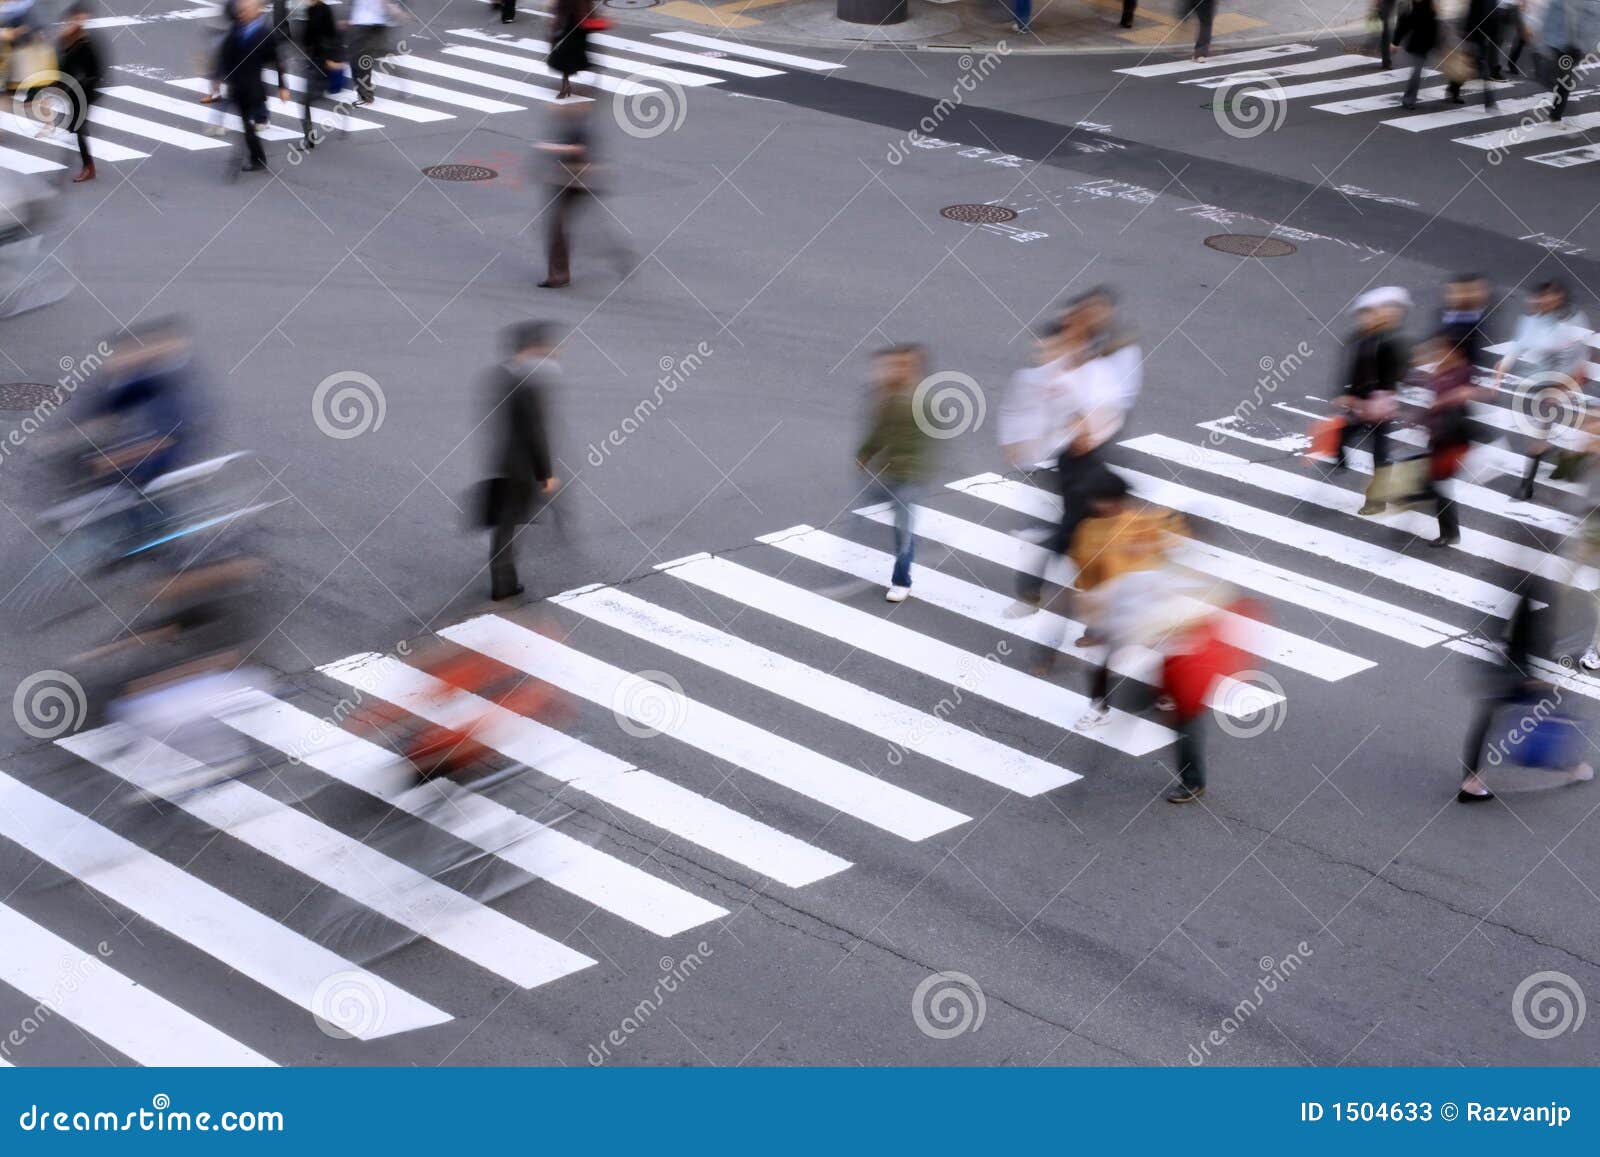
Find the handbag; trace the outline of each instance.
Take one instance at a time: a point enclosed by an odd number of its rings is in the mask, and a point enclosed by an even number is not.
[[[1425,455],[1389,463],[1375,470],[1364,497],[1368,503],[1403,504],[1413,502],[1423,489],[1427,474],[1429,458]]]
[[[347,65],[341,64],[329,70],[326,75],[325,89],[327,96],[335,96],[342,92],[349,86],[349,73]]]
[[[1310,444],[1306,452],[1306,457],[1337,459],[1343,434],[1346,424],[1346,418],[1342,415],[1335,415],[1317,421],[1312,425],[1310,433]]]
[[[1466,49],[1459,45],[1447,52],[1439,63],[1439,71],[1449,83],[1459,86],[1473,79],[1477,74],[1476,62],[1470,58]]]
[[[611,21],[603,17],[591,15],[583,18],[578,23],[578,27],[585,32],[601,32],[609,30],[612,26]]]

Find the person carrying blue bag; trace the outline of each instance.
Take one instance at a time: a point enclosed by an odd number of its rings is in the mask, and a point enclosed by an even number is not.
[[[299,46],[306,62],[302,100],[302,132],[307,149],[315,149],[318,137],[313,131],[311,112],[314,105],[324,98],[336,95],[345,88],[344,50],[332,10],[325,0],[310,0],[305,9],[300,31]]]

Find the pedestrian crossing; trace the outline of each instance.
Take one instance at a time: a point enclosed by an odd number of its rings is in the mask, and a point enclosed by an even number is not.
[[[468,127],[484,117],[521,113],[556,102],[561,78],[547,66],[548,42],[538,38],[458,27],[439,34],[445,43],[435,50],[388,56],[374,70],[375,100],[358,106],[353,92],[338,93],[312,112],[313,123],[330,132],[389,133],[413,126],[465,121]],[[648,37],[600,33],[591,36],[593,71],[575,76],[573,101],[641,96],[771,78],[793,71],[829,73],[845,65],[794,53],[776,52],[696,34],[658,33]],[[208,77],[176,77],[159,87],[131,83],[107,85],[89,114],[96,161],[108,164],[142,161],[164,149],[185,153],[205,153],[238,146],[244,125],[224,104],[202,104],[193,97],[211,90]],[[71,162],[60,153],[78,150],[74,134],[44,128],[24,115],[0,112],[0,169],[32,175],[62,172]],[[290,143],[300,139],[305,77],[292,75],[285,78],[293,96],[288,102],[268,97],[269,123],[260,130],[264,142]],[[269,92],[276,90],[277,76],[269,76]]]
[[[1600,87],[1578,87],[1570,94],[1567,114],[1561,122],[1550,119],[1551,96],[1548,87],[1522,77],[1489,82],[1498,97],[1495,109],[1484,108],[1481,82],[1469,81],[1462,92],[1466,104],[1449,105],[1447,88],[1435,70],[1425,69],[1415,109],[1405,109],[1402,101],[1410,67],[1383,69],[1377,56],[1331,51],[1307,43],[1215,55],[1203,61],[1174,61],[1118,68],[1117,73],[1135,80],[1153,80],[1219,93],[1218,99],[1253,100],[1334,116],[1375,116],[1374,130],[1413,133],[1447,132],[1455,144],[1497,155],[1513,153],[1530,162],[1554,168],[1572,168],[1600,160],[1600,145],[1589,142],[1588,133],[1600,125],[1600,116],[1587,105],[1600,91]],[[1593,64],[1585,61],[1577,72],[1581,79],[1591,79]],[[1574,141],[1571,147],[1549,150],[1549,142]],[[1355,96],[1372,88],[1390,90]],[[1282,110],[1270,123],[1281,124]]]
[[[864,504],[825,527],[787,526],[740,549],[671,560],[632,582],[581,586],[545,601],[536,630],[523,613],[478,615],[439,630],[437,640],[555,689],[580,707],[557,724],[453,686],[409,651],[361,652],[321,665],[293,690],[246,689],[213,711],[269,774],[220,780],[172,742],[111,723],[56,740],[74,767],[36,778],[0,768],[0,865],[18,872],[0,901],[0,989],[52,1011],[110,1054],[141,1064],[304,1064],[294,1025],[329,1026],[356,1050],[468,1016],[459,993],[466,977],[560,992],[606,970],[606,958],[637,942],[652,959],[683,935],[708,936],[741,902],[739,890],[844,888],[896,848],[936,857],[1002,801],[1095,790],[1109,776],[1162,790],[1174,732],[1143,705],[1158,680],[1159,653],[1139,646],[1114,656],[1110,715],[1090,719],[1086,675],[1100,653],[1078,641],[1085,624],[1053,608],[1019,614],[1012,587],[1019,574],[1066,578],[1034,534],[1060,511],[1047,478],[985,473],[930,487],[913,506],[920,551],[909,602],[888,606],[878,592],[890,569],[888,504]],[[1534,504],[1505,496],[1523,461],[1511,446],[1481,447],[1482,471],[1453,489],[1463,514],[1461,549],[1418,550],[1435,531],[1426,513],[1357,514],[1372,462],[1352,453],[1353,472],[1336,476],[1304,459],[1307,426],[1330,410],[1308,398],[1170,433],[1130,433],[1108,448],[1108,459],[1143,499],[1186,515],[1192,534],[1175,558],[1202,591],[1250,594],[1268,613],[1232,623],[1255,669],[1212,690],[1212,713],[1246,734],[1253,719],[1338,683],[1376,691],[1412,650],[1471,665],[1498,662],[1494,638],[1530,572],[1589,593],[1597,576],[1561,557],[1576,526],[1571,485],[1542,477]],[[480,791],[441,778],[421,782],[396,754],[412,727],[468,727],[493,763],[519,767],[536,792]],[[191,826],[196,840],[258,870],[223,877],[108,802],[130,795]],[[363,955],[295,913],[316,894],[384,927],[395,950]],[[93,897],[104,932],[57,924],[37,888],[65,878]],[[273,1032],[240,1031],[261,1018],[221,1019],[194,986],[226,983],[233,1002],[269,1010]],[[1565,691],[1600,700],[1600,677],[1549,662],[1540,668]],[[449,982],[423,991],[410,952],[433,952]],[[486,868],[516,874],[516,904],[475,884]],[[418,850],[433,841],[472,871],[436,870]],[[203,961],[180,973],[156,963],[172,942]],[[550,818],[552,800],[600,823],[589,833]],[[1479,416],[1510,415],[1504,392],[1485,402]],[[281,909],[269,899],[268,877],[296,899]],[[101,778],[73,792],[77,768]],[[1060,661],[1049,671],[1029,659],[1046,651]],[[48,1063],[22,1049],[7,1062]],[[109,958],[85,944],[115,942]],[[673,870],[680,856],[704,870]]]

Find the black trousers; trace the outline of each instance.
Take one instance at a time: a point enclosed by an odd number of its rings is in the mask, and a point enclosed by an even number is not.
[[[1377,34],[1382,69],[1387,70],[1392,69],[1391,41],[1393,36],[1395,13],[1398,0],[1381,0],[1376,9],[1380,24]]]
[[[1045,545],[1052,556],[1064,555],[1069,550],[1077,528],[1089,512],[1085,495],[1092,483],[1106,469],[1097,449],[1075,456],[1065,448],[1057,459],[1057,485],[1062,504],[1061,518]],[[1043,586],[1043,576],[1024,572],[1018,577],[1018,597],[1023,601],[1038,602]]]
[[[1177,742],[1176,749],[1179,778],[1183,785],[1190,788],[1203,788],[1206,784],[1206,773],[1201,734],[1206,712],[1202,711],[1191,717],[1179,719],[1176,723]]]
[[[1132,21],[1137,9],[1137,0],[1122,0],[1121,20],[1124,25],[1131,25]]]
[[[504,24],[514,22],[516,10],[516,0],[500,0],[499,6],[501,20]]]
[[[1341,431],[1340,443],[1336,463],[1342,469],[1345,465],[1345,449],[1370,437],[1372,454],[1375,467],[1381,467],[1389,464],[1388,434],[1392,424],[1388,421],[1362,422],[1350,417]]]
[[[82,164],[86,167],[92,166],[93,162],[89,146],[89,139],[88,120],[86,114],[79,122],[76,128],[76,138]]]
[[[547,281],[564,282],[570,280],[570,250],[569,235],[573,217],[580,201],[589,195],[589,189],[576,182],[572,182],[560,188],[556,193],[551,207],[552,213],[547,236],[548,254]]]
[[[350,63],[357,100],[370,101],[374,96],[372,73],[375,63],[387,52],[387,25],[358,25],[351,29],[353,41],[350,47]]]
[[[266,120],[266,108],[252,105],[236,100],[234,103],[237,114],[242,121],[244,142],[248,161],[254,164],[265,164],[266,158],[256,125],[257,120]]]
[[[500,512],[492,529],[490,551],[491,594],[495,597],[508,596],[519,587],[515,556],[515,537],[525,523],[520,512],[509,508]]]
[[[1562,119],[1568,99],[1576,84],[1575,68],[1582,54],[1576,47],[1567,47],[1558,51],[1556,58],[1556,76],[1553,94],[1552,118],[1558,121]]]
[[[318,105],[326,97],[328,80],[327,74],[320,68],[308,68],[305,78],[306,87],[302,95],[302,132],[309,137],[313,131],[312,113],[313,107]]]

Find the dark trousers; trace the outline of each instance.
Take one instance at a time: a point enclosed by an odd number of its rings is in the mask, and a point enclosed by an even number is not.
[[[350,59],[354,89],[358,100],[369,101],[374,97],[372,74],[375,62],[386,53],[387,25],[361,25],[351,28],[352,40]]]
[[[1342,469],[1345,465],[1345,449],[1370,437],[1372,454],[1375,468],[1389,465],[1388,433],[1392,423],[1385,421],[1369,423],[1350,418],[1342,429],[1336,464]]]
[[[236,112],[242,122],[244,143],[248,161],[253,164],[265,164],[266,158],[256,125],[258,120],[265,121],[267,116],[265,107],[235,101]]]
[[[1484,103],[1486,108],[1492,108],[1495,104],[1494,90],[1491,84],[1491,55],[1494,50],[1487,39],[1469,43],[1467,50],[1472,53],[1478,75],[1483,87]],[[1447,88],[1452,100],[1460,95],[1462,85],[1452,82]]]
[[[498,514],[491,533],[490,562],[491,594],[496,597],[507,596],[515,592],[519,585],[515,561],[515,537],[524,524],[521,512],[509,503]]]
[[[1426,56],[1407,52],[1408,60],[1411,70],[1403,95],[1402,103],[1406,107],[1411,107],[1416,103],[1420,90],[1420,84],[1427,60]]]
[[[1202,712],[1190,717],[1177,719],[1175,728],[1177,735],[1176,752],[1179,778],[1183,785],[1190,788],[1203,788],[1206,784],[1206,768],[1203,755],[1201,731],[1206,713]]]
[[[499,5],[501,22],[506,23],[514,22],[516,11],[516,0],[501,0]]]
[[[83,166],[88,167],[94,165],[89,146],[89,132],[87,115],[80,119],[76,129],[77,144]]]
[[[1137,9],[1137,0],[1123,0],[1122,4],[1121,21],[1124,26],[1131,26],[1135,14]]]
[[[1561,121],[1569,97],[1576,85],[1575,69],[1581,54],[1574,46],[1558,50],[1556,58],[1556,77],[1553,92],[1553,106],[1551,112],[1552,119]]]
[[[1377,35],[1382,69],[1387,70],[1393,67],[1391,53],[1391,41],[1393,36],[1395,12],[1398,0],[1381,0],[1377,7],[1377,13],[1380,23]]]
[[[1429,477],[1423,491],[1423,496],[1434,504],[1441,538],[1456,540],[1460,532],[1458,515],[1455,503],[1444,490],[1446,480]]]
[[[1212,36],[1213,21],[1215,12],[1215,0],[1191,0],[1187,14],[1194,16],[1197,22],[1194,55],[1205,55],[1209,52]]]
[[[570,280],[570,252],[569,235],[573,216],[580,200],[588,195],[588,189],[575,181],[562,187],[554,196],[547,238],[548,244],[548,258],[547,281],[565,282]]]
[[[307,137],[311,136],[313,130],[312,113],[313,107],[318,105],[326,97],[328,80],[327,74],[319,68],[309,68],[305,77],[306,87],[302,96],[302,131]]]
[[[1088,504],[1083,494],[1089,485],[1105,468],[1096,449],[1082,455],[1074,455],[1068,450],[1063,450],[1058,459],[1056,472],[1058,492],[1062,502],[1061,518],[1045,545],[1052,556],[1063,555],[1069,550],[1077,527],[1088,514]],[[1018,576],[1018,596],[1022,601],[1037,602],[1042,592],[1044,576],[1023,572]]]

